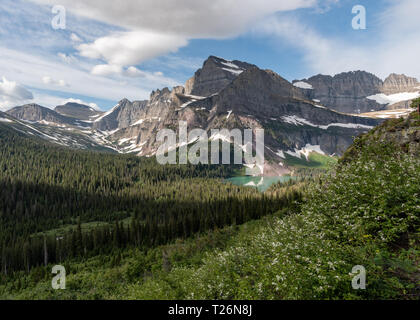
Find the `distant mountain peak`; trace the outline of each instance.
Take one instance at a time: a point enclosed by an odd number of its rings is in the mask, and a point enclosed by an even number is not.
[[[59,105],[53,110],[64,116],[84,121],[90,121],[92,118],[97,117],[103,113],[102,111],[96,110],[90,106],[76,102],[68,102],[63,105]]]
[[[32,103],[33,104],[28,104],[20,106],[15,107],[7,111],[7,115],[8,114],[18,119],[33,122],[39,122],[43,121],[48,123],[61,124],[69,124],[73,125],[75,120],[73,118],[63,115],[59,113],[54,110]]]
[[[122,98],[124,99],[121,99],[118,103],[119,106],[123,106],[124,105],[129,104],[132,102],[128,99],[126,98]]]
[[[403,74],[392,73],[384,80],[382,92],[388,94],[393,94],[402,92],[406,92],[419,91],[420,84],[416,78],[407,76]]]

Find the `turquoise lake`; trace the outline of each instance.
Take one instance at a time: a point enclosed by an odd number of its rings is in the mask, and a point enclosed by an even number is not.
[[[292,179],[293,178],[289,176],[273,177],[260,177],[244,176],[240,176],[238,177],[234,177],[226,179],[224,181],[229,182],[235,185],[243,186],[256,187],[259,191],[263,192],[267,190],[271,185],[276,183],[279,182],[286,182]]]

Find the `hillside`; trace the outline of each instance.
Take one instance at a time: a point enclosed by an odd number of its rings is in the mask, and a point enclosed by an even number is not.
[[[409,138],[409,149],[405,143],[399,144],[401,135],[412,132],[418,134],[419,115],[413,113],[408,120],[390,121],[358,139],[331,173],[311,183],[273,186],[265,193],[267,197],[276,194],[292,195],[302,193],[304,198],[292,197],[293,202],[283,202],[281,209],[274,214],[255,219],[242,225],[213,229],[187,239],[182,239],[146,250],[140,247],[118,248],[87,259],[74,259],[65,261],[69,271],[67,290],[59,292],[50,289],[49,268],[37,267],[28,274],[20,272],[0,285],[0,296],[7,298],[88,299],[317,299],[419,299],[420,227],[420,160],[417,155],[420,145],[418,140]],[[355,264],[364,266],[367,273],[366,290],[355,290],[351,288],[352,268]]]

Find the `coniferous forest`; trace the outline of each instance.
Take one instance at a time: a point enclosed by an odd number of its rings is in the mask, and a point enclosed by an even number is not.
[[[300,197],[299,192],[264,194],[252,188],[240,187],[222,183],[219,177],[226,177],[234,173],[235,168],[229,166],[159,165],[154,158],[141,158],[132,156],[69,150],[23,136],[3,128],[0,132],[0,234],[1,270],[4,275],[19,270],[30,271],[33,267],[60,262],[73,257],[87,257],[111,252],[115,248],[137,247],[148,248],[165,244],[177,238],[187,238],[195,234],[234,224],[240,224],[275,212],[284,206],[292,203]],[[82,232],[82,224],[95,225],[86,232]]]

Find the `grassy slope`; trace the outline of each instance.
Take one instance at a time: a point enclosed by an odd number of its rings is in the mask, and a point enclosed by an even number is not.
[[[303,156],[299,158],[288,155],[290,154],[285,154],[286,160],[285,158],[285,163],[289,166],[296,168],[323,169],[330,169],[333,165],[337,163],[337,158],[323,155],[313,152],[309,154],[308,160]]]

